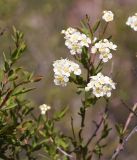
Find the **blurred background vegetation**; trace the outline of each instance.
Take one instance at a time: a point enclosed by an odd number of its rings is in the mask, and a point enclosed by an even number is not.
[[[79,26],[79,22],[87,13],[91,19],[91,24],[94,24],[96,20],[100,18],[103,10],[112,10],[115,14],[115,21],[110,24],[107,31],[107,35],[113,34],[113,42],[118,45],[118,49],[116,53],[114,53],[113,64],[114,64],[113,77],[114,80],[117,84],[117,89],[114,93],[111,99],[110,110],[110,125],[114,128],[115,123],[124,123],[128,114],[128,110],[121,104],[121,98],[131,107],[137,100],[137,60],[136,56],[137,52],[137,33],[126,26],[125,23],[129,15],[131,15],[137,11],[137,0],[0,0],[0,31],[5,30],[4,35],[0,37],[0,51],[2,56],[3,50],[9,50],[12,45],[9,36],[10,30],[13,25],[24,32],[28,48],[26,53],[18,65],[23,66],[36,74],[43,75],[44,77],[43,81],[39,83],[34,93],[30,95],[31,99],[35,102],[37,108],[41,104],[45,103],[52,106],[52,111],[57,110],[62,106],[68,105],[70,108],[69,112],[73,117],[75,121],[75,128],[79,128],[79,119],[77,112],[80,106],[80,98],[75,94],[76,88],[70,84],[65,88],[55,86],[53,82],[53,77],[52,64],[54,60],[67,57],[70,57],[69,52],[65,46],[63,36],[60,34],[61,30],[70,26],[74,27]],[[104,109],[104,102],[101,101],[89,111],[87,118],[87,129],[84,134],[89,137],[95,127],[91,124],[93,119],[97,120],[101,111]],[[136,150],[137,142],[137,134],[131,138],[126,149],[118,159],[131,160],[136,160],[137,154]],[[116,133],[112,133],[112,136],[109,137],[109,146],[106,153],[108,157],[113,151],[113,149],[117,142],[117,140],[114,135]],[[60,125],[63,131],[70,134],[70,117],[66,115],[66,119]],[[105,74],[109,74],[112,61],[105,66]],[[137,124],[137,119],[134,119],[131,124],[129,129],[131,129]]]

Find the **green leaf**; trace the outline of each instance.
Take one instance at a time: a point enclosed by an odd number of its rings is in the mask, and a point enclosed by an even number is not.
[[[4,64],[4,68],[6,74],[10,69],[10,65],[8,61],[5,61]]]
[[[112,39],[112,35],[108,36],[110,37],[107,37],[108,40]]]
[[[3,51],[3,55],[4,61],[7,61],[7,58],[4,52]]]
[[[56,137],[55,141],[57,145],[61,147],[62,148],[67,148],[68,146],[68,145],[65,140],[61,137]]]
[[[22,55],[26,48],[26,46],[23,42],[20,46],[20,48],[15,49],[11,56],[12,61],[18,60]]]
[[[0,83],[2,81],[4,77],[4,73],[3,69],[0,68]]]
[[[10,105],[7,107],[1,109],[1,111],[4,111],[12,109],[16,107],[17,105],[18,104],[14,104]]]
[[[23,89],[12,94],[12,96],[16,96],[22,94],[29,92],[37,88],[26,88],[28,89],[24,88]]]
[[[88,49],[85,47],[83,47],[81,57],[81,63],[83,64],[84,68],[88,69],[86,68],[88,68],[87,63],[88,65]]]
[[[29,121],[25,121],[22,125],[23,128],[28,129],[32,127],[33,123],[33,121],[31,120],[27,120]]]
[[[102,149],[100,145],[98,143],[95,147],[95,150],[94,148],[93,152],[100,157],[102,154]]]
[[[64,117],[68,110],[68,107],[63,107],[65,108],[61,109],[61,111],[55,113],[54,118],[54,119],[58,121]]]
[[[123,132],[123,125],[120,124],[116,124],[115,127],[117,132],[120,138],[121,137],[122,137],[124,133]]]
[[[81,87],[78,87],[77,91],[76,92],[77,94],[81,94],[84,90],[85,92],[85,89]]]
[[[113,128],[108,128],[108,127],[107,123],[104,127],[104,129],[102,133],[101,139],[105,139],[109,134],[109,133],[112,129]]]
[[[95,96],[93,97],[89,96],[91,97],[87,97],[85,101],[83,101],[83,105],[87,107],[86,108],[90,107],[95,105],[96,101],[100,98],[96,98]],[[89,93],[90,96],[90,92],[86,92],[87,95]]]
[[[99,21],[101,20],[97,21],[93,27],[92,31],[93,29],[93,33],[95,33],[100,25],[101,21]]]

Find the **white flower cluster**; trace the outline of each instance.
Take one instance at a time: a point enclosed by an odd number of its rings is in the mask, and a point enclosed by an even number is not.
[[[54,81],[55,85],[57,85],[66,86],[68,81],[69,81],[69,78],[72,72],[73,73],[76,75],[80,75],[81,74],[81,70],[79,66],[79,65],[74,62],[67,59],[62,59],[60,60],[56,60],[53,64],[54,70],[53,68],[54,72],[54,79],[55,77]]]
[[[91,44],[91,42],[90,38],[85,35],[86,34],[81,33],[76,29],[69,27],[71,28],[69,28],[66,30],[62,30],[61,34],[62,33],[66,36],[64,37],[65,39],[65,44],[70,50],[71,55],[80,54],[82,53],[82,49],[85,45],[85,47],[89,47],[89,44]]]
[[[89,83],[88,83],[86,88],[85,86],[85,91],[87,91],[92,90],[94,95],[97,97],[104,97],[102,96],[110,97],[111,95],[112,88],[113,89],[115,89],[115,83],[111,80],[112,79],[108,77],[103,75],[102,73],[98,73],[96,76],[92,76],[90,77],[91,79]]]
[[[113,15],[112,11],[103,11],[103,14],[102,19],[103,19],[107,22],[113,21],[114,17],[114,13]]]
[[[39,106],[40,110],[41,110],[41,114],[43,114],[44,115],[47,111],[51,109],[51,107],[45,104],[43,104]]]
[[[117,45],[114,44],[106,39],[104,39],[96,43],[95,44],[91,49],[91,52],[94,54],[98,52],[100,53],[99,58],[104,62],[106,62],[113,57],[112,56],[111,50],[116,50],[117,46]]]
[[[132,16],[128,17],[128,19],[126,23],[127,25],[131,27],[134,31],[137,31],[137,13],[136,13]]]

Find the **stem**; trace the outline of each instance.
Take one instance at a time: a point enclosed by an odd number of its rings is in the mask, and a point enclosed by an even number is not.
[[[86,102],[85,104],[86,100],[86,92],[85,95],[84,99],[85,99],[83,104],[83,108],[82,106],[80,110],[81,122],[81,127],[79,131],[79,137],[80,143],[83,141],[82,136],[82,132],[85,125],[85,121],[86,111]],[[87,68],[87,84],[89,82],[90,78],[90,64]]]
[[[89,23],[89,19],[88,15],[86,15],[87,23],[88,26],[90,31],[91,37],[91,39],[93,39],[93,35],[94,37],[92,29]]]
[[[104,119],[103,116],[98,124],[96,124],[96,128],[94,132],[88,141],[86,145],[87,146],[90,144],[94,137],[96,137],[97,133],[99,130],[103,122]]]
[[[14,90],[9,90],[9,91],[0,105],[0,108],[2,108],[5,104],[9,98],[11,94],[13,91]]]
[[[81,117],[81,124],[80,129],[78,134],[79,138],[79,147],[78,145],[79,151],[75,153],[78,153],[76,154],[77,160],[81,160],[82,157],[82,160],[86,160],[85,157],[86,159],[86,155],[85,151],[87,151],[87,147],[85,146],[84,148],[82,144],[83,142],[82,132],[83,132],[85,125],[86,110],[86,106],[87,108],[86,103],[86,93],[85,93],[84,97],[84,101],[83,103],[82,101],[83,105],[80,109],[80,113],[79,114]],[[90,68],[87,67],[87,82],[88,84],[90,73]]]
[[[81,114],[80,112],[81,118],[81,126],[79,132],[79,136],[80,144],[83,140],[82,135],[83,129],[85,125],[84,122],[85,124],[85,118],[86,110],[84,105],[81,109]]]
[[[126,122],[125,125],[123,132],[125,133],[129,125],[131,120],[134,115],[133,113],[130,113]],[[136,103],[133,107],[132,111],[135,112],[136,108],[137,110],[137,105]]]
[[[86,145],[88,146],[91,142],[93,139],[94,138],[98,135],[97,134],[105,120],[108,115],[108,106],[109,102],[107,98],[106,100],[106,104],[105,108],[104,113],[102,116],[101,120],[100,120],[99,124],[96,124],[96,128],[97,127],[93,134],[89,140]],[[101,137],[96,141],[95,146],[99,144],[101,142],[102,138]],[[92,159],[94,151],[93,153],[94,148],[91,152],[91,156],[90,154],[91,158]],[[100,154],[98,158],[99,158],[100,160],[101,156]]]
[[[73,118],[71,116],[71,125],[73,136],[74,140],[76,140],[76,138],[74,128],[73,122]]]
[[[128,138],[123,138],[119,140],[119,143],[112,156],[111,159],[112,160],[116,159],[119,155],[121,151],[123,151],[125,144],[129,139],[137,130],[137,125],[130,133],[127,137]],[[129,125],[133,116],[134,116],[134,112],[133,114],[131,111],[128,117],[124,127],[123,132],[124,134],[126,132]],[[135,112],[135,111],[137,108],[137,103],[132,107],[132,111]]]
[[[88,69],[87,72],[87,84],[90,80],[90,69]]]
[[[137,133],[137,127],[136,125],[130,133],[125,140],[127,142],[136,131]]]
[[[96,68],[96,72],[102,63],[102,60],[100,60]]]
[[[73,159],[73,156],[69,154],[65,151],[59,147],[56,148],[63,154],[71,159]]]
[[[92,57],[90,59],[90,63],[92,66],[93,68],[94,61],[95,63],[96,55],[97,54],[92,54]]]
[[[137,118],[137,114],[129,107],[128,106],[122,99],[121,101],[122,103],[125,108],[128,109],[129,112],[133,113],[136,118]]]
[[[106,24],[101,35],[100,34],[100,39],[102,39],[107,29],[108,25],[108,23],[106,23]]]

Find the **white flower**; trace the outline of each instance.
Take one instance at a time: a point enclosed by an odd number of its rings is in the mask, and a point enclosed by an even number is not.
[[[89,47],[89,44],[91,44],[91,42],[90,38],[85,35],[86,34],[81,33],[76,29],[69,27],[71,28],[69,28],[66,30],[62,30],[62,32],[61,33],[65,35],[65,44],[70,50],[71,55],[80,54],[82,53],[82,49],[85,45],[85,47]]]
[[[94,54],[97,52],[97,49],[94,45],[91,49],[91,53]]]
[[[98,52],[100,54],[99,57],[104,63],[108,61],[108,60],[112,58],[112,55],[111,50],[116,50],[117,49],[117,45],[114,44],[106,39],[104,39],[100,41],[94,44],[96,45],[92,46],[91,51],[92,54],[94,54]]]
[[[68,81],[69,83],[69,78],[71,74],[72,73],[76,75],[80,75],[81,74],[81,70],[79,66],[79,65],[74,62],[67,59],[63,59],[59,60],[56,60],[53,64],[54,77],[54,81],[55,85],[57,85],[66,86],[67,84]]]
[[[51,109],[51,107],[45,104],[43,104],[39,106],[40,110],[41,110],[41,114],[44,115],[47,111]]]
[[[111,80],[112,79],[108,77],[103,75],[102,73],[98,73],[96,76],[92,76],[89,78],[91,78],[89,83],[88,83],[86,88],[85,86],[85,91],[89,91],[92,90],[92,93],[97,97],[105,97],[103,96],[110,97],[111,95],[112,88],[113,89],[115,89],[115,83]]]
[[[96,42],[97,41],[97,37],[94,37],[93,42]]]
[[[69,81],[69,78],[67,76],[59,75],[55,75],[54,78],[55,78],[54,81],[55,85],[57,85],[66,86],[68,81]]]
[[[131,27],[134,31],[137,31],[137,13],[135,13],[135,15],[128,17],[126,24]]]
[[[103,14],[102,19],[103,19],[107,22],[113,21],[114,17],[114,13],[113,15],[112,11],[103,11]]]
[[[103,60],[104,64],[106,62],[108,62],[108,60],[112,58],[112,54],[111,53],[103,52],[105,53],[101,53],[99,57],[99,58]]]

